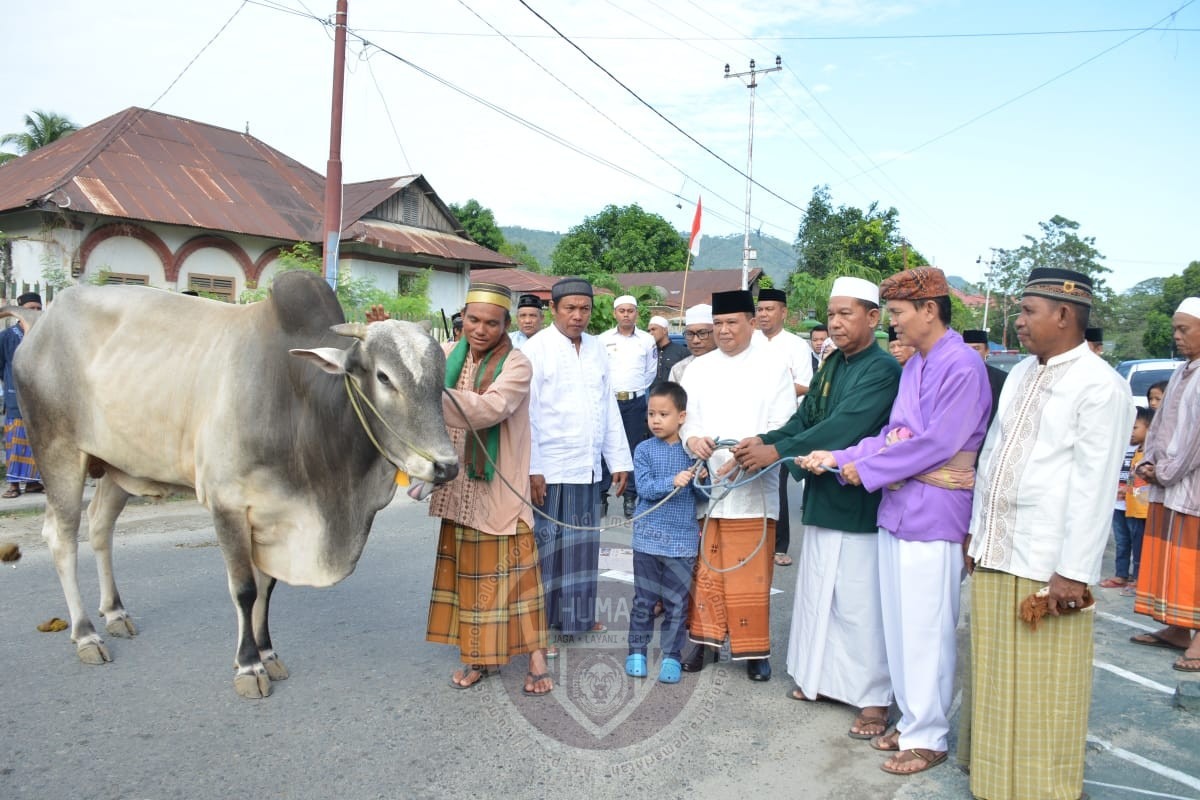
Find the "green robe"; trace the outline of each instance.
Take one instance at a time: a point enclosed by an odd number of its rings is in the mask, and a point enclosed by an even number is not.
[[[834,359],[841,359],[828,382],[828,394],[824,419],[805,421],[814,414],[804,406],[817,399],[809,396],[783,427],[761,435],[762,442],[775,446],[781,457],[793,458],[817,450],[833,451],[849,447],[865,437],[877,434],[888,422],[892,406],[898,391],[901,369],[896,359],[875,344],[849,358],[837,351],[829,356],[812,382],[812,388],[820,391],[822,373],[832,368]],[[789,462],[788,469],[797,480],[805,479],[803,523],[853,533],[875,533],[881,492],[869,492],[860,486],[843,485],[835,473],[811,474]]]

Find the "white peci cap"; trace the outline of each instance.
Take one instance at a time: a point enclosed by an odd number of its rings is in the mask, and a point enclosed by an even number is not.
[[[1182,313],[1200,319],[1200,297],[1187,297],[1180,304],[1175,313]]]
[[[647,325],[656,325],[661,327],[666,330],[669,329],[669,323],[664,317],[656,315],[650,318]]]
[[[614,309],[623,305],[631,305],[635,307],[637,306],[637,301],[632,295],[623,295],[616,298],[613,303],[613,307]]]
[[[879,306],[879,289],[875,284],[864,279],[853,277],[838,277],[833,284],[830,297],[849,297],[859,299]]]
[[[711,304],[698,304],[687,309],[685,313],[685,326],[699,324],[713,324]]]

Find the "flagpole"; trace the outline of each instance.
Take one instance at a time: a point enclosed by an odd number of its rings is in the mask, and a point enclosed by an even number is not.
[[[685,272],[684,276],[679,309],[680,313],[686,313],[686,299],[687,281],[690,264],[692,259],[690,250],[689,250],[685,264]]]

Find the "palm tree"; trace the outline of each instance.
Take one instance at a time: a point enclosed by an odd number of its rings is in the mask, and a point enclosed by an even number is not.
[[[13,145],[18,153],[0,152],[0,164],[1,164],[49,144],[78,130],[79,126],[66,117],[53,112],[37,110],[25,116],[25,132],[4,134],[0,139],[0,146]]]

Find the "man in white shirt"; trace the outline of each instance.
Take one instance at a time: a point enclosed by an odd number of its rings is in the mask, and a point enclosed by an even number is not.
[[[543,306],[542,301],[538,296],[531,294],[523,294],[519,297],[516,315],[517,330],[508,334],[514,347],[519,349],[543,327]]]
[[[607,358],[597,339],[585,332],[592,310],[592,287],[585,279],[565,278],[554,285],[550,296],[554,323],[529,340],[521,350],[532,365],[529,411],[531,431],[530,476],[531,501],[547,516],[572,526],[597,526],[602,456],[613,468],[612,481],[618,495],[624,491],[627,473],[632,472],[632,458],[621,422],[616,397],[609,379]],[[545,594],[547,623],[552,627],[560,625],[564,636],[607,629],[595,620],[599,546],[599,530],[574,530],[537,515],[535,530]],[[559,653],[553,645],[546,653],[551,658]]]
[[[778,469],[771,469],[757,479],[730,491],[715,489],[720,501],[710,503],[699,553],[689,618],[690,639],[698,645],[719,648],[728,635],[733,660],[746,660],[748,677],[756,681],[770,680],[770,616],[769,595],[773,570],[774,530],[778,512]],[[682,384],[688,395],[687,417],[681,432],[687,450],[698,458],[710,459],[710,473],[720,476],[723,467],[737,467],[729,448],[718,448],[714,437],[735,441],[781,427],[796,410],[792,377],[786,366],[763,342],[753,340],[754,301],[749,291],[716,292],[712,298],[712,312],[718,350],[693,361],[684,376]],[[703,666],[705,650],[699,647],[699,657],[694,650],[683,669],[695,672]]]
[[[687,368],[695,359],[716,349],[711,304],[698,304],[687,309],[685,313],[685,325],[684,336],[689,355],[674,365],[669,373],[669,380],[680,384]]]
[[[1060,268],[1033,269],[1018,308],[1017,335],[1032,356],[1015,365],[1001,392],[1000,407],[980,455],[967,548],[967,570],[973,572],[971,591],[972,687],[970,741],[970,791],[977,797],[1078,798],[1082,793],[1088,711],[1091,697],[1094,613],[1080,613],[1088,584],[1098,581],[1110,529],[1112,496],[1135,414],[1127,383],[1089,350],[1084,338],[1092,301],[1092,285],[1088,276]],[[1014,611],[1023,599],[1045,589],[1049,613],[1035,632]]]
[[[771,288],[764,288],[759,291],[756,319],[758,328],[754,335],[755,339],[766,343],[777,356],[785,361],[791,374],[797,406],[806,393],[813,374],[813,353],[808,341],[784,329],[784,323],[787,313],[787,292]],[[779,466],[779,519],[776,526],[775,565],[790,566],[794,562],[788,554],[790,543],[790,521],[787,490],[789,475],[786,465]]]
[[[658,350],[653,336],[637,327],[638,315],[636,299],[629,294],[615,298],[613,311],[618,325],[596,337],[607,352],[610,378],[630,452],[648,435],[646,393],[656,375]],[[631,517],[637,500],[636,485],[630,472],[624,495],[624,516]],[[600,488],[603,508],[607,510],[607,499],[610,482],[606,472],[612,467],[606,463]]]

